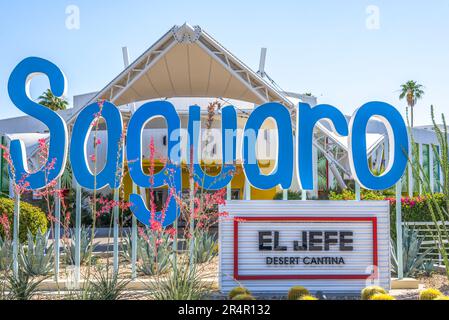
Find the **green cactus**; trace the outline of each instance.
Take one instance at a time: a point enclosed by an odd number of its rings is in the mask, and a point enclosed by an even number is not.
[[[419,300],[433,300],[443,295],[439,290],[431,288],[430,288],[420,291],[419,296]]]
[[[308,295],[310,295],[310,293],[305,287],[301,286],[294,286],[289,290],[287,299],[290,300],[297,300],[303,296]]]
[[[365,288],[364,288],[361,293],[361,299],[364,300],[370,300],[373,295],[378,294],[387,294],[387,291],[381,287],[379,286],[369,286]]]
[[[243,287],[239,286],[234,288],[229,292],[228,297],[231,300],[233,300],[233,298],[239,295],[251,295],[251,292],[247,289]]]
[[[256,300],[252,295],[248,294],[240,294],[236,296],[231,300]]]
[[[298,300],[310,301],[314,301],[319,300],[319,299],[311,295],[305,295],[301,296]]]
[[[394,300],[396,299],[392,296],[388,294],[378,293],[371,296],[372,297],[368,300]]]

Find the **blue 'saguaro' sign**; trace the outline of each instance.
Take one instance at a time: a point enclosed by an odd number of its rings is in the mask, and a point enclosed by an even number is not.
[[[391,105],[381,102],[369,102],[356,110],[348,124],[344,115],[332,105],[319,105],[312,108],[308,104],[300,103],[298,107],[296,128],[292,124],[289,109],[278,103],[267,103],[254,109],[245,125],[243,141],[243,169],[250,184],[257,189],[270,189],[279,185],[283,189],[289,189],[293,178],[297,179],[302,189],[313,190],[312,157],[313,129],[318,121],[327,119],[339,135],[348,137],[350,168],[357,182],[366,189],[381,190],[389,188],[401,179],[407,164],[409,143],[406,125],[399,112]],[[144,104],[134,113],[128,124],[126,147],[122,140],[123,122],[121,114],[116,105],[107,102],[90,104],[82,110],[76,119],[71,137],[70,158],[76,181],[83,187],[89,189],[108,187],[118,188],[121,184],[125,151],[131,178],[140,188],[161,187],[167,184],[166,172],[170,172],[171,187],[177,192],[181,192],[181,178],[180,133],[181,125],[180,118],[173,105],[166,101],[157,101]],[[54,169],[47,175],[43,169],[30,173],[27,165],[25,147],[21,140],[11,140],[10,150],[15,172],[14,178],[17,183],[26,181],[30,190],[41,189],[61,175],[67,160],[69,138],[65,121],[55,112],[31,100],[27,88],[32,75],[40,73],[48,77],[53,95],[62,96],[67,86],[65,76],[58,67],[49,61],[31,56],[19,63],[10,76],[8,90],[11,100],[20,110],[44,123],[50,130],[48,161],[54,161]],[[233,105],[222,108],[222,131],[223,179],[218,179],[203,172],[197,158],[200,114],[199,106],[191,106],[189,112],[189,146],[193,155],[195,180],[206,189],[217,190],[226,187],[235,171],[237,114]],[[154,175],[152,186],[148,176],[142,171],[142,133],[146,123],[155,118],[162,118],[166,120],[168,135],[168,159],[164,169]],[[366,148],[366,129],[369,119],[374,116],[380,117],[388,131],[391,156],[384,173],[378,177],[369,170]],[[279,138],[276,168],[268,175],[262,173],[257,163],[255,143],[259,129],[267,118],[273,119],[276,123]],[[106,166],[99,172],[94,174],[89,167],[86,152],[86,143],[97,114],[101,109],[101,116],[107,123],[108,144]],[[132,211],[141,223],[148,224],[150,213],[140,195],[131,193]],[[172,196],[162,224],[169,225],[175,220],[179,212],[174,198]],[[299,175],[294,178],[294,165]],[[296,129],[296,137],[292,133]],[[297,162],[294,156],[295,148]]]

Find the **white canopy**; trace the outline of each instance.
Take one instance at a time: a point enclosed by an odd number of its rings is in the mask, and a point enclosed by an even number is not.
[[[160,98],[183,97],[221,97],[245,101],[257,104],[276,101],[293,108],[292,102],[274,86],[244,64],[198,26],[193,27],[187,24],[180,26],[175,26],[169,31],[112,81],[92,98],[86,105],[100,99],[106,99],[118,105],[124,105],[135,102]],[[70,120],[75,119],[75,115]]]

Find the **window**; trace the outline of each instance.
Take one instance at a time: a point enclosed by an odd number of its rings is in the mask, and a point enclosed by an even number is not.
[[[164,188],[166,189],[157,189],[153,191],[154,200],[156,205],[156,210],[158,211],[162,210],[162,209],[165,204],[167,200],[168,194],[168,189]],[[151,197],[150,190],[151,189],[146,189],[147,204],[149,207]]]

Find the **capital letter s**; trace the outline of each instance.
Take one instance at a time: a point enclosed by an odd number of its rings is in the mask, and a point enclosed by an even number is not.
[[[8,92],[11,100],[20,110],[44,123],[48,127],[50,134],[49,152],[47,162],[43,168],[47,167],[48,163],[54,161],[54,169],[47,172],[42,168],[35,172],[30,173],[27,163],[27,157],[23,141],[19,140],[12,140],[10,146],[11,157],[15,171],[15,182],[29,182],[28,188],[34,190],[43,188],[52,181],[58,178],[62,173],[65,167],[67,156],[67,127],[62,117],[50,109],[31,100],[29,93],[29,85],[32,78],[38,74],[43,74],[48,77],[52,93],[58,97],[64,95],[66,86],[66,80],[64,75],[58,67],[49,61],[41,58],[33,57],[29,57],[20,62],[15,68],[11,74],[8,84]]]

